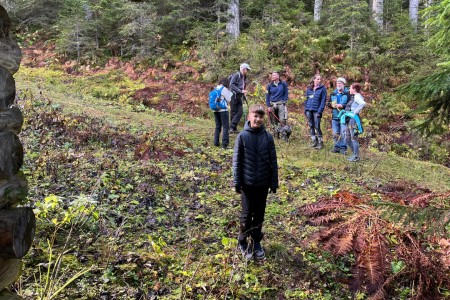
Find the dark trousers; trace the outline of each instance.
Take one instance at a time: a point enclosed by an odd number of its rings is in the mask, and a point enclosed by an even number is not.
[[[220,142],[219,139],[220,137],[221,129],[223,129],[222,140],[222,147],[226,148],[229,144],[229,116],[228,111],[224,111],[220,112],[214,112],[215,120],[215,124],[214,145],[216,146],[220,146]]]
[[[240,227],[239,243],[244,244],[247,242],[247,237],[251,236],[251,237],[255,243],[260,242],[263,236],[262,229],[268,193],[268,187],[262,186],[257,187],[253,186],[243,186],[241,197],[241,204]]]
[[[318,112],[314,111],[305,111],[305,114],[307,118],[310,129],[310,136],[313,137],[322,137],[322,132],[320,126],[321,119],[321,115]]]
[[[241,118],[243,114],[243,94],[235,94],[231,99],[230,105],[231,111],[231,121],[230,128],[236,130]]]

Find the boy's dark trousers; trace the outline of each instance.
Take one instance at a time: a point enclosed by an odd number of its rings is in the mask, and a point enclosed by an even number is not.
[[[267,198],[268,194],[268,187],[262,186],[242,186],[241,203],[240,228],[239,243],[244,244],[247,242],[247,237],[251,236],[254,243],[259,243],[263,237],[262,230],[262,224],[263,224]]]

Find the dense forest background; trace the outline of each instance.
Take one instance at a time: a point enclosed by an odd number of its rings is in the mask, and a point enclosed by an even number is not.
[[[18,37],[23,44],[41,42],[42,47],[49,47],[59,55],[52,62],[70,64],[72,71],[83,66],[102,67],[113,57],[132,62],[135,67],[142,70],[149,66],[155,66],[165,70],[183,65],[192,69],[177,79],[211,83],[235,70],[241,62],[246,61],[252,66],[253,89],[258,90],[267,83],[267,75],[272,69],[284,72],[290,84],[302,90],[313,74],[320,72],[325,79],[328,87],[333,87],[334,79],[342,75],[352,82],[363,82],[365,95],[371,104],[369,118],[374,134],[381,132],[392,132],[388,149],[406,157],[430,160],[449,166],[450,145],[448,125],[449,105],[448,52],[449,1],[409,1],[405,0],[377,1],[356,0],[326,1],[243,0],[195,1],[61,0],[3,1],[2,5],[8,10]],[[301,92],[292,95],[293,103],[301,105]],[[374,146],[380,148],[387,146],[379,140]]]

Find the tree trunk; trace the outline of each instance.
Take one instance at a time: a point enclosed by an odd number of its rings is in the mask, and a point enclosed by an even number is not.
[[[11,284],[12,283],[16,281],[20,274],[22,264],[21,260],[17,259],[10,259],[0,258],[0,291]],[[0,299],[3,299],[1,298],[3,294],[4,293],[0,293]],[[6,299],[10,299],[8,298],[3,298]]]
[[[409,16],[412,24],[415,30],[417,31],[418,21],[418,12],[419,0],[410,0],[409,3]]]
[[[382,0],[373,0],[372,6],[373,16],[373,17],[375,21],[378,25],[380,31],[383,27],[383,5],[384,1]]]
[[[12,104],[14,102],[16,89],[15,87],[15,83],[14,79],[12,75],[7,69],[0,66],[0,109],[3,108],[9,108]]]
[[[32,208],[21,207],[19,208],[15,208],[0,210],[0,257],[7,258],[22,258],[28,251],[33,241],[35,230],[35,218]]]
[[[0,209],[16,204],[18,204],[25,200],[28,192],[28,184],[26,178],[21,171],[17,174],[7,179],[0,179]]]
[[[239,37],[240,33],[240,13],[239,0],[230,0],[230,4],[229,6],[228,13],[230,17],[226,27],[227,32],[229,33],[236,39]]]
[[[19,134],[21,130],[24,121],[23,116],[19,108],[15,107],[13,107],[9,109],[0,109],[0,132],[11,132],[17,134]]]
[[[23,148],[21,143],[18,137],[14,133],[10,132],[0,132],[0,179],[8,178],[16,174],[20,169],[23,163]]]
[[[323,0],[315,0],[314,5],[314,21],[320,21],[321,13],[323,2]]]

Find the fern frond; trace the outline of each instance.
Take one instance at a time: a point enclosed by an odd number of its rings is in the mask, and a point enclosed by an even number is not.
[[[308,222],[315,226],[320,226],[324,224],[331,222],[329,221],[334,221],[340,218],[342,214],[338,213],[332,213],[332,214],[320,216],[313,219],[310,219]]]
[[[339,202],[333,201],[334,202],[322,203],[316,203],[310,204],[300,207],[300,211],[304,213],[304,214],[308,216],[317,215],[321,213],[325,213],[331,211],[336,210],[339,208],[344,206],[344,204]]]
[[[343,255],[349,252],[353,247],[354,234],[352,230],[348,230],[343,236],[339,238],[339,241],[335,247],[334,252],[335,253],[338,255]]]

